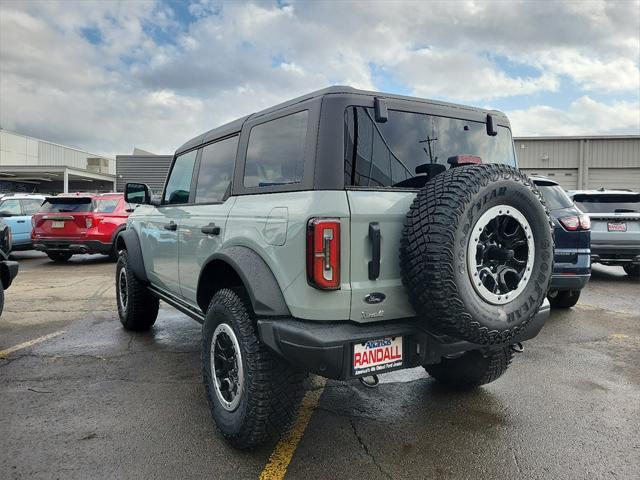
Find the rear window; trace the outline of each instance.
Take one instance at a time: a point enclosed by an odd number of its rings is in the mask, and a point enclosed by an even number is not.
[[[535,185],[542,195],[549,210],[554,210],[568,208],[573,206],[573,203],[563,189],[563,188],[558,185]]]
[[[498,127],[498,134],[494,136],[486,135],[486,123],[393,110],[389,110],[386,123],[375,123],[373,108],[351,107],[345,111],[345,184],[354,186],[385,187],[402,186],[397,184],[416,176],[416,167],[427,164],[438,164],[449,169],[448,158],[458,155],[473,155],[481,157],[483,163],[500,163],[515,166],[516,164],[511,133],[507,127]]]
[[[87,197],[67,198],[61,197],[63,198],[47,198],[40,209],[40,213],[77,213],[90,212],[93,207],[92,199]]]
[[[583,212],[590,213],[640,213],[640,194],[577,194],[572,198],[576,204]]]
[[[251,130],[247,150],[244,177],[244,187],[263,187],[298,183],[302,180],[304,167],[304,157],[308,120],[308,111],[303,111],[254,126]]]

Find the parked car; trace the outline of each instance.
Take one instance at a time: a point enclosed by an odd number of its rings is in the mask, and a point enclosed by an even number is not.
[[[194,137],[176,151],[161,200],[152,199],[147,185],[127,184],[127,201],[141,203],[118,240],[119,259],[116,270],[117,309],[124,328],[131,330],[149,329],[156,320],[160,298],[203,324],[202,367],[205,389],[215,423],[232,445],[241,448],[252,447],[285,430],[295,417],[307,371],[333,379],[361,378],[396,369],[422,366],[438,381],[452,388],[469,388],[494,381],[508,369],[517,343],[535,337],[550,314],[546,296],[553,263],[553,242],[550,221],[536,188],[517,168],[508,118],[500,112],[334,86],[273,107]]]
[[[636,278],[640,278],[640,193],[624,190],[612,190],[601,189],[597,190],[585,190],[568,192],[575,204],[591,219],[591,245],[592,263],[601,263],[605,265],[615,265],[622,266],[627,275]]]
[[[0,214],[11,227],[13,238],[13,250],[28,250],[32,248],[31,231],[32,225],[31,221],[32,215],[38,211],[45,197],[41,195],[25,194],[11,194],[3,197],[0,201]]]
[[[591,252],[590,247],[590,219],[576,207],[563,188],[556,182],[545,177],[537,176],[531,176],[534,183],[542,195],[549,210],[553,225],[555,245],[554,250],[554,266],[552,278],[548,294],[548,298],[552,308],[568,308],[574,306],[579,300],[581,289],[585,287],[589,280],[591,272],[590,263]]]
[[[4,305],[4,291],[9,288],[17,274],[19,267],[17,262],[9,260],[8,254],[12,249],[12,236],[11,229],[4,219],[0,217],[0,315],[1,317]]]
[[[46,198],[39,212],[33,216],[32,222],[33,226],[32,237],[34,248],[47,254],[52,260],[62,262],[69,260],[73,254],[100,254],[109,255],[115,260],[117,256],[115,241],[120,233],[126,228],[126,221],[133,207],[124,201],[124,194],[114,193],[106,194],[88,194],[60,195]]]

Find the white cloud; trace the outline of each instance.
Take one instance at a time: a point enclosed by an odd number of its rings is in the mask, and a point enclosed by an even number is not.
[[[86,0],[81,2],[28,2],[0,2],[0,126],[51,140],[111,154],[129,152],[134,145],[161,153],[170,152],[188,138],[237,117],[330,84],[341,83],[367,89],[379,89],[384,82],[403,84],[416,95],[479,104],[493,103],[510,98],[531,98],[536,106],[512,110],[513,122],[525,134],[569,131],[573,133],[638,132],[640,29],[640,2],[381,2],[295,2],[282,8],[274,3],[217,2],[205,0],[187,6],[193,17],[190,24],[183,24],[169,4],[157,1],[123,2]],[[569,93],[576,99],[568,109],[559,109],[544,99],[547,93],[561,94],[567,78],[578,90]],[[91,44],[82,33],[89,29],[100,36],[98,44]],[[586,116],[600,114],[597,122]]]
[[[611,104],[599,103],[586,95],[571,103],[568,111],[543,105],[536,105],[526,109],[507,112],[511,121],[514,136],[545,136],[612,134],[633,134],[640,135],[640,102],[615,102]]]

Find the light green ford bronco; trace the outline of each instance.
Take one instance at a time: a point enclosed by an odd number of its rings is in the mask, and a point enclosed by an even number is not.
[[[236,447],[247,448],[283,433],[294,419],[309,372],[333,379],[368,377],[392,370],[422,366],[434,379],[452,387],[465,388],[491,382],[505,372],[521,342],[537,335],[550,313],[545,298],[552,272],[553,242],[549,218],[533,183],[518,170],[508,119],[500,112],[333,86],[242,118],[193,138],[177,150],[161,197],[152,196],[146,184],[126,185],[127,202],[141,204],[118,239],[119,259],[116,273],[117,303],[120,319],[126,329],[141,330],[153,327],[161,299],[202,324],[202,375],[213,418],[224,436]]]

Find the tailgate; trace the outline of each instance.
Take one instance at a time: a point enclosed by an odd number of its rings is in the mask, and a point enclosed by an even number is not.
[[[87,228],[87,220],[92,217],[93,203],[91,197],[50,197],[45,200],[39,213],[33,216],[34,230],[35,236],[39,238],[75,238],[82,237],[86,234]]]
[[[591,221],[592,243],[601,245],[622,246],[640,246],[640,215],[636,214],[622,213],[617,214],[588,214]]]
[[[352,294],[350,319],[360,322],[369,322],[415,316],[415,312],[408,302],[406,293],[401,281],[399,259],[400,239],[405,218],[416,192],[398,191],[366,191],[348,190],[347,195],[351,216],[350,230],[351,246],[350,279]],[[369,278],[369,264],[373,257],[373,240],[369,235],[370,224],[374,229],[379,226],[380,236],[380,261],[379,276],[374,279]],[[384,300],[376,304],[383,296]]]

